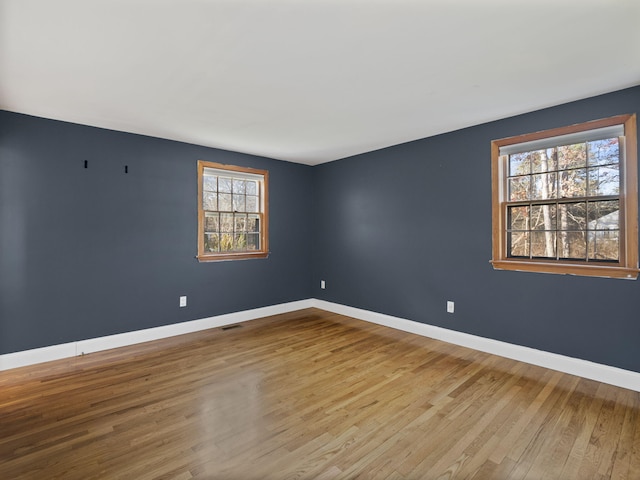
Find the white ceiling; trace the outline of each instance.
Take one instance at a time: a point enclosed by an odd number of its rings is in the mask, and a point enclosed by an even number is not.
[[[0,109],[309,164],[317,164],[573,100],[640,84],[640,0],[0,0]]]

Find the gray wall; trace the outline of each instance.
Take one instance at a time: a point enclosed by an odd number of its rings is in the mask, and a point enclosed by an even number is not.
[[[310,298],[311,250],[312,167],[158,139],[37,118],[0,111],[0,354],[213,316],[225,313]],[[244,261],[197,263],[197,163],[199,159],[270,170],[270,258]],[[188,295],[188,307],[178,308],[179,295]]]
[[[313,297],[640,372],[640,356],[637,344],[640,339],[640,283],[635,281],[496,271],[488,264],[491,257],[491,209],[490,140],[625,113],[640,112],[640,87],[629,89],[317,166],[310,167],[158,139],[0,112],[0,354],[184,321]],[[196,261],[196,161],[200,159],[270,170],[270,258],[262,260],[200,264]],[[452,316],[445,311],[446,300],[456,301],[456,312]],[[179,295],[189,295],[189,307],[178,309]],[[328,282],[326,291],[319,288],[321,278]]]
[[[491,201],[490,140],[626,113],[640,112],[640,87],[625,90],[409,143],[319,166],[314,169],[315,191],[315,238],[313,295],[317,298],[508,342],[640,372],[640,283],[636,281],[552,275],[548,274],[495,271],[489,263],[491,256]],[[446,314],[446,300],[455,300],[456,313]],[[326,290],[320,290],[320,279],[326,280]]]

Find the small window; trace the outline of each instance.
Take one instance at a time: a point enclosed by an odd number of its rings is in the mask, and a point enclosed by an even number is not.
[[[638,217],[636,115],[624,115],[573,126],[493,141],[492,146],[493,266],[497,269],[625,278],[638,278]]]
[[[210,162],[198,161],[198,261],[212,261],[255,258],[265,258],[268,254],[268,171],[226,165]]]

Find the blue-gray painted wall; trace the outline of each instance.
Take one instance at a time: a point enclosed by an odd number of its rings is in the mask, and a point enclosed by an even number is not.
[[[0,111],[0,354],[208,317],[220,314],[310,298],[311,249],[312,167],[165,140],[15,114]],[[198,159],[270,170],[270,254],[269,258],[229,262],[199,263],[195,258],[197,251],[197,163]],[[179,309],[180,295],[188,296],[188,307]]]
[[[626,113],[640,112],[640,87],[628,89],[312,167],[148,137],[0,112],[0,354],[184,321],[313,297],[640,372],[640,283],[635,281],[499,271],[491,268],[491,205],[490,142],[494,139]],[[270,255],[269,259],[199,264],[196,260],[196,163],[198,159],[265,169],[270,171]],[[455,314],[446,314],[446,300],[456,301]],[[178,308],[178,296],[188,295],[188,308]],[[320,279],[326,280],[327,289],[320,290]]]
[[[491,175],[490,144],[491,140],[627,113],[640,112],[640,86],[621,91],[465,129],[318,166],[314,170],[316,199],[313,297],[494,339],[640,372],[640,281],[580,277],[493,270],[491,264]],[[446,313],[446,300],[455,301],[455,314]],[[320,279],[326,280],[326,290],[320,290]]]

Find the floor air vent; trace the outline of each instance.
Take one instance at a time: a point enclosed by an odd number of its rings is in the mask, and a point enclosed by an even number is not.
[[[221,327],[221,330],[225,331],[228,330],[239,328],[241,328],[241,325],[231,325],[227,326]]]

